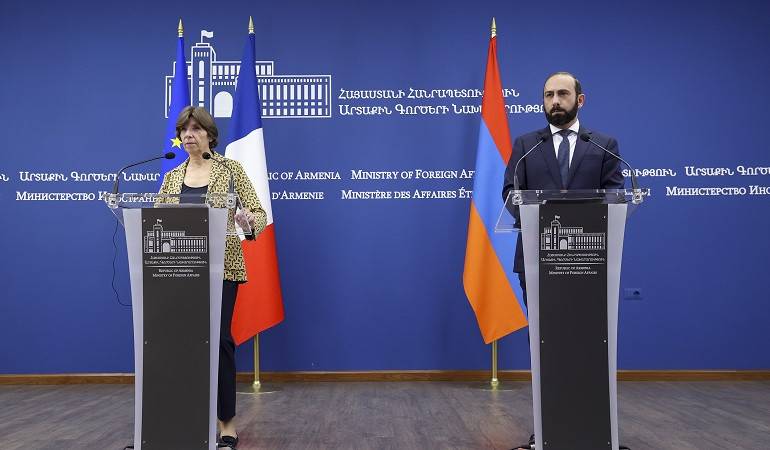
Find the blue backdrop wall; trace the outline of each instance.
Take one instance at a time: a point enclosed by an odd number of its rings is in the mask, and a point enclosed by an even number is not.
[[[482,86],[491,17],[497,17],[499,58],[513,136],[546,125],[539,107],[545,75],[564,69],[579,75],[588,98],[580,122],[618,138],[622,154],[647,174],[639,179],[653,195],[627,227],[621,289],[641,288],[642,300],[620,300],[619,367],[625,369],[754,369],[770,367],[767,263],[770,177],[765,135],[768,113],[764,87],[770,76],[770,5],[760,0],[737,2],[551,2],[391,2],[379,4],[340,2],[232,2],[212,8],[211,2],[193,0],[184,2],[5,2],[0,19],[4,37],[0,50],[0,117],[5,143],[0,168],[0,268],[0,373],[132,372],[131,309],[119,305],[111,286],[115,251],[116,286],[122,302],[130,301],[123,230],[113,239],[116,221],[97,196],[112,185],[102,178],[125,163],[158,154],[163,146],[166,77],[172,75],[178,17],[184,19],[188,60],[192,44],[212,47],[218,61],[239,61],[249,15],[254,15],[258,61],[273,61],[274,76],[319,75],[328,89],[328,111],[263,120],[268,160],[274,193],[323,192],[323,200],[273,200],[287,320],[262,335],[264,370],[483,369],[489,366],[489,355],[463,291],[462,278],[469,201],[458,194],[474,185],[470,178],[415,178],[422,171],[474,169]],[[524,330],[501,341],[501,368],[520,369],[529,367]],[[367,200],[345,199],[352,191],[449,191],[454,198]],[[158,166],[144,166],[123,188],[133,191],[156,190]],[[412,171],[411,179],[354,180],[358,171]],[[361,90],[404,92],[402,98],[358,98]],[[299,180],[296,172],[334,172],[340,179]],[[226,94],[221,96],[219,124],[225,136],[228,129]],[[55,200],[61,192],[90,193],[92,200]],[[250,344],[239,349],[239,369],[250,369]],[[450,90],[450,95],[419,96],[435,89]],[[213,38],[201,38],[201,29],[214,32]]]

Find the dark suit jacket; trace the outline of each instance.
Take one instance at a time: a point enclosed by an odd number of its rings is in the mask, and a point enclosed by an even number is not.
[[[513,187],[513,170],[519,158],[539,141],[542,136],[548,136],[547,140],[520,162],[518,170],[519,187],[523,190],[562,190],[562,182],[550,128],[546,128],[517,137],[514,143],[511,157],[505,175],[502,193],[503,201],[507,198],[509,192]],[[564,185],[564,189],[621,189],[625,185],[619,161],[591,143],[583,141],[578,137],[570,166],[569,178]],[[578,135],[589,133],[592,139],[613,153],[619,155],[618,146],[615,139],[581,126]],[[519,235],[514,264],[514,272],[524,272],[524,266],[521,239]],[[517,224],[519,220],[516,216]]]

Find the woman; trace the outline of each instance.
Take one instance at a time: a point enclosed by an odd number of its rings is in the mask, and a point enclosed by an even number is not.
[[[176,123],[176,137],[181,140],[189,159],[165,174],[159,194],[228,193],[231,172],[236,193],[240,198],[242,208],[238,215],[249,222],[255,234],[261,232],[266,224],[266,216],[253,187],[239,162],[221,156],[212,150],[217,146],[218,131],[212,117],[204,108],[188,106],[180,114]],[[234,448],[237,444],[238,439],[234,421],[235,411],[235,345],[230,330],[238,284],[246,281],[246,274],[240,240],[236,235],[227,235],[226,240],[220,338],[217,414],[219,421],[220,443]],[[234,211],[230,210],[228,221],[228,230],[234,230]],[[211,159],[203,159],[206,153],[211,155]],[[225,169],[222,165],[226,165],[230,170]]]

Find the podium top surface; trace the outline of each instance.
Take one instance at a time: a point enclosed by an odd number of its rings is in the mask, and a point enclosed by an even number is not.
[[[198,207],[221,208],[235,208],[238,202],[238,196],[233,193],[209,193],[201,194],[195,193],[173,194],[162,194],[154,192],[147,193],[126,193],[110,194],[106,195],[104,199],[107,205],[111,209],[132,209],[166,207]]]
[[[228,214],[232,214],[227,232],[228,235],[251,236],[253,231],[243,211],[238,210],[240,203],[237,194],[231,193],[208,193],[162,194],[152,192],[148,193],[128,193],[108,194],[103,198],[106,204],[120,222],[124,225],[124,212],[129,210],[167,208],[205,208],[223,210],[229,210]]]
[[[502,207],[495,228],[495,233],[520,232],[520,225],[518,219],[518,207],[525,205],[541,205],[549,203],[589,203],[612,204],[627,204],[627,217],[631,215],[643,202],[650,192],[648,188],[642,189],[604,189],[582,190],[511,190]]]

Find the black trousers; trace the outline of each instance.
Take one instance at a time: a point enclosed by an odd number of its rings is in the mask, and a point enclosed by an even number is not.
[[[522,288],[523,296],[523,301],[526,308],[528,306],[527,301],[526,284],[525,273],[523,272],[518,272],[517,274],[519,279],[521,290]]]
[[[527,296],[526,285],[525,272],[518,272],[517,274],[518,276],[523,295],[523,300],[524,304],[528,309]],[[528,346],[530,343],[529,330],[527,330],[527,336]],[[527,318],[529,317],[528,310],[527,312]],[[529,351],[529,345],[528,348]]]
[[[236,414],[236,378],[235,355],[235,344],[231,332],[231,324],[238,287],[238,282],[224,280],[223,284],[221,318],[219,356],[217,411],[218,419],[225,422],[233,418]]]

